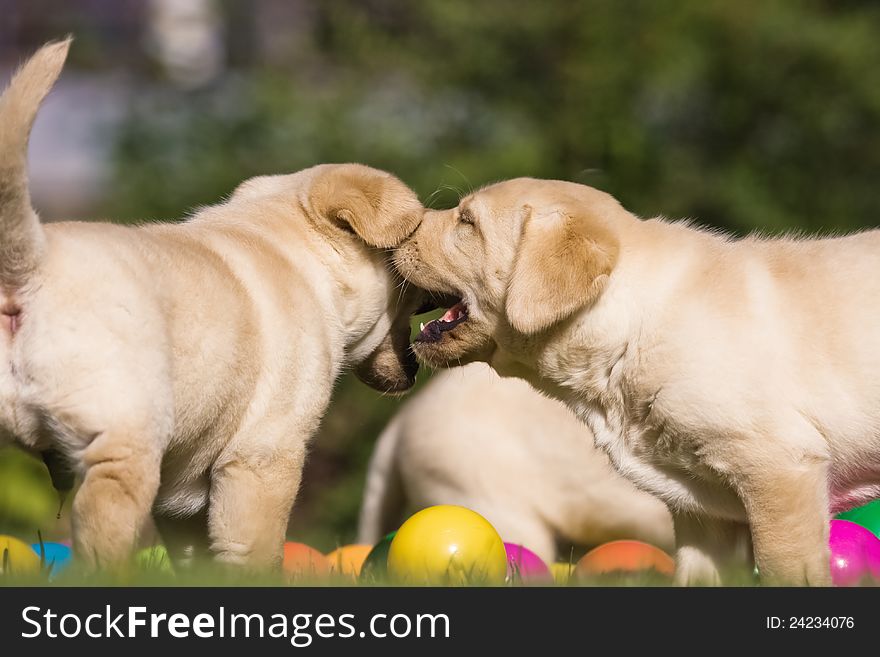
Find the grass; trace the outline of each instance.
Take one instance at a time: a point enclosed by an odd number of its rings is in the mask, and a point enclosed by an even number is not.
[[[323,576],[289,576],[282,574],[251,574],[210,563],[203,563],[173,572],[162,562],[143,559],[118,572],[89,574],[79,570],[73,565],[52,577],[52,564],[42,563],[38,572],[22,573],[9,568],[8,554],[4,551],[0,573],[0,586],[57,587],[103,586],[124,587],[281,587],[312,586],[345,587],[351,586],[370,587],[399,586],[384,574],[371,573],[363,577],[334,573]],[[541,585],[559,587],[660,587],[673,585],[671,579],[654,571],[634,573],[612,573],[583,578],[572,577],[567,584],[555,582]],[[727,584],[733,586],[756,586],[759,582],[754,578],[741,578]],[[509,588],[530,587],[515,575],[503,585]],[[484,582],[474,581],[467,586],[485,586]]]
[[[107,586],[112,587],[348,587],[376,587],[401,586],[390,579],[379,561],[368,559],[363,575],[357,576],[338,572],[341,562],[337,566],[337,572],[322,574],[247,573],[239,569],[226,567],[211,561],[200,561],[190,566],[174,570],[163,546],[158,544],[141,549],[126,567],[113,572],[89,573],[80,569],[74,561],[57,573],[54,562],[45,557],[42,537],[38,531],[39,565],[35,567],[32,561],[29,572],[21,565],[17,571],[8,549],[4,549],[0,557],[0,586],[57,587]],[[565,566],[569,575],[567,581],[555,581],[536,583],[524,582],[522,576],[514,569],[503,586],[509,588],[518,588],[534,586],[569,587],[667,587],[673,585],[672,578],[654,570],[635,572],[616,572],[585,577],[574,572],[579,555],[572,549],[565,561],[556,564]],[[748,576],[739,571],[724,578],[725,586],[742,587],[761,586],[757,576]],[[472,572],[464,576],[467,587],[482,587],[488,585]],[[451,574],[447,579],[455,585],[462,579]]]
[[[92,575],[72,572],[63,574],[50,581],[47,576],[40,574],[22,574],[0,575],[0,587],[83,587],[101,586],[120,587],[309,587],[313,586],[330,587],[376,587],[401,586],[390,580],[383,578],[373,578],[366,580],[349,576],[331,576],[320,578],[288,578],[281,575],[248,575],[216,569],[203,568],[176,574],[140,571],[112,575],[107,573]],[[567,584],[550,583],[546,585],[554,588],[581,587],[668,587],[673,585],[668,577],[651,573],[633,574],[614,573],[583,579],[573,580]],[[757,586],[758,582],[750,579],[726,584],[737,587]],[[503,586],[507,588],[530,588],[527,584],[506,582]]]

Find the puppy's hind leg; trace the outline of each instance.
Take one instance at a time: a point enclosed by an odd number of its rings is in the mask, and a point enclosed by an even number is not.
[[[210,548],[218,562],[242,566],[249,570],[270,570],[280,568],[287,525],[301,480],[307,437],[291,429],[283,427],[267,434],[263,433],[260,438],[273,437],[277,440],[243,440],[221,457],[212,472],[209,517]]]
[[[81,462],[86,471],[83,482],[74,499],[72,517],[75,555],[90,568],[116,568],[129,558],[141,530],[148,519],[158,489],[161,457],[156,440],[143,431],[117,429],[105,431],[92,440],[82,453]]]

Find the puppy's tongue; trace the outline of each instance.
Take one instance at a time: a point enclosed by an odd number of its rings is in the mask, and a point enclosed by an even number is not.
[[[440,320],[444,322],[452,322],[461,319],[465,314],[465,307],[462,301],[447,310]]]
[[[463,322],[468,318],[467,308],[463,302],[458,302],[446,311],[443,316],[439,318],[421,326],[420,334],[416,337],[415,342],[428,343],[437,342],[441,339],[444,332],[451,330]]]

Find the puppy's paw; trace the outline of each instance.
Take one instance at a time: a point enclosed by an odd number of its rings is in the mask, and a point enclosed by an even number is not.
[[[686,546],[679,549],[676,554],[675,584],[681,586],[722,586],[722,578],[717,565],[711,557],[692,546]]]

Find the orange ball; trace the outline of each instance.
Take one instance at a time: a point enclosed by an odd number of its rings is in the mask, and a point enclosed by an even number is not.
[[[340,547],[328,554],[326,558],[329,563],[329,568],[332,573],[339,573],[356,577],[359,576],[362,567],[373,546],[369,545],[353,544]]]
[[[307,578],[327,575],[329,571],[329,565],[326,558],[323,554],[306,544],[295,542],[286,542],[284,548],[283,571],[290,576]]]
[[[594,576],[607,573],[618,572],[632,573],[642,571],[654,570],[663,575],[673,576],[675,568],[674,561],[666,552],[652,545],[637,540],[617,540],[600,545],[583,556],[577,564],[576,572],[580,576]]]

